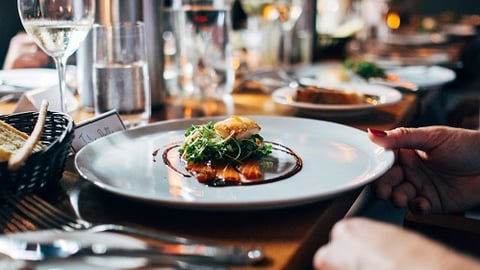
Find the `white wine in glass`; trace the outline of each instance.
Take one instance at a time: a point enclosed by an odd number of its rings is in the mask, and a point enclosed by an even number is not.
[[[65,78],[67,58],[76,51],[92,27],[95,19],[95,0],[18,0],[18,9],[21,20],[26,32],[33,36],[36,43],[42,50],[54,59],[59,77],[59,87],[60,93],[61,111],[66,113],[68,110],[66,96],[66,83]]]

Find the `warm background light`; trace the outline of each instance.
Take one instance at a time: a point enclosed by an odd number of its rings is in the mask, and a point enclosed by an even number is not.
[[[399,28],[401,23],[400,16],[396,13],[389,13],[387,16],[387,24],[389,28],[393,29],[397,29]]]
[[[277,19],[279,15],[278,12],[273,4],[269,4],[265,6],[263,10],[263,14],[262,15],[265,20],[270,20],[272,21]]]

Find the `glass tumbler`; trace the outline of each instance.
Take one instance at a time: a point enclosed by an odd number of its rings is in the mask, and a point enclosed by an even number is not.
[[[151,115],[151,97],[145,38],[144,25],[142,22],[124,22],[111,25],[95,25],[93,28],[93,44],[94,49],[93,66],[93,77],[95,113],[100,114],[112,110],[116,110],[127,128],[147,124]]]

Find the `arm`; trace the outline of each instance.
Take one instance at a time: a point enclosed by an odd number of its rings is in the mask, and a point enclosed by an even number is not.
[[[451,250],[445,246],[415,233],[407,231],[394,225],[368,220],[364,218],[353,218],[340,221],[332,229],[330,242],[318,250],[314,258],[314,267],[318,270],[353,270],[388,269],[392,270],[415,269],[434,269],[438,270],[463,269],[480,269],[480,262],[472,258]]]
[[[3,68],[5,69],[26,68],[46,67],[49,63],[49,57],[42,50],[37,47],[32,38],[25,33],[22,32],[13,37],[10,42],[7,54],[5,59]]]

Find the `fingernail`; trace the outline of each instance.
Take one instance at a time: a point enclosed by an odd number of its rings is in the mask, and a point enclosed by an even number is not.
[[[368,128],[368,131],[372,134],[377,137],[386,137],[387,135],[387,133],[385,131],[372,128]]]

